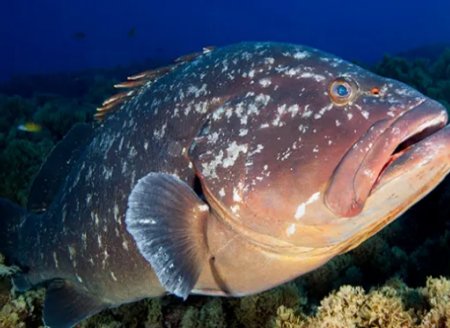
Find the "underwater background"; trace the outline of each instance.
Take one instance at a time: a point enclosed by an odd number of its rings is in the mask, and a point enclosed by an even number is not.
[[[0,3],[0,195],[24,205],[32,180],[51,149],[76,122],[92,121],[95,110],[107,97],[115,93],[113,85],[140,71],[168,64],[175,58],[210,45],[219,46],[242,41],[280,41],[308,45],[341,56],[381,75],[403,81],[443,104],[450,112],[450,1],[444,1],[269,1],[147,1],[143,0],[117,1],[54,1],[50,0],[28,1],[19,0]],[[146,300],[106,311],[82,323],[80,327],[290,327],[450,327],[450,179],[448,178],[429,195],[392,224],[351,252],[337,257],[321,268],[280,287],[254,296],[230,299],[192,296],[186,302],[172,296]],[[7,276],[9,272],[0,256],[0,308],[0,327],[41,327],[42,289],[21,294],[13,292]]]

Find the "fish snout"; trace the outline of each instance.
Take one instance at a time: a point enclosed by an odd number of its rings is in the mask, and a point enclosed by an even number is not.
[[[450,144],[448,135],[449,127],[444,128],[448,121],[448,115],[446,109],[436,101],[427,98],[415,107],[405,112],[392,122],[384,121],[376,122],[373,126],[372,132],[364,136],[352,147],[339,164],[333,176],[325,196],[327,207],[334,213],[342,217],[351,217],[359,214],[363,209],[365,203],[370,194],[381,184],[387,183],[388,179],[385,173],[388,169],[390,177],[401,175],[407,168],[411,169],[414,163],[418,163],[425,160],[434,161],[442,156],[447,156],[447,162]],[[395,165],[400,158],[404,163],[401,167]],[[393,166],[397,167],[394,174]],[[342,189],[348,191],[343,193]]]
[[[450,125],[445,125],[448,119],[447,113],[445,113],[445,121],[439,121],[442,123],[441,128],[437,128],[440,124],[437,125],[434,133],[426,133],[427,128],[422,132],[411,138],[413,140],[419,138],[417,142],[406,142],[398,147],[398,151],[393,154],[389,162],[380,174],[371,192],[375,192],[380,188],[399,176],[408,171],[415,170],[419,170],[427,165],[431,171],[432,167],[440,167],[436,170],[440,172],[442,176],[446,176],[450,171]],[[427,129],[430,131],[432,125]]]

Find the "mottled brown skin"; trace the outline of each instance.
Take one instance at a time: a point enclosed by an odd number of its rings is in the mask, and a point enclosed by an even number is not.
[[[374,184],[381,172],[378,162],[366,164],[375,176],[356,175],[357,170],[347,163],[361,164],[370,149],[351,152],[352,147],[374,130],[392,126],[405,113],[421,106],[428,108],[430,126],[441,128],[447,121],[443,107],[401,83],[379,77],[340,59],[310,48],[279,43],[245,43],[215,50],[175,69],[155,82],[144,85],[121,109],[107,117],[96,130],[94,137],[73,167],[52,204],[39,220],[25,220],[20,235],[21,255],[18,261],[29,268],[28,278],[33,285],[60,277],[100,299],[107,308],[146,297],[160,296],[165,292],[151,266],[141,254],[125,223],[128,197],[139,179],[153,171],[176,176],[193,188],[197,176],[210,213],[205,224],[207,253],[200,278],[191,293],[241,296],[265,290],[319,267],[331,258],[356,246],[389,223],[433,188],[450,170],[450,132],[448,127],[413,146],[385,170],[375,189]],[[351,101],[337,104],[329,90],[334,81],[343,77],[355,83]],[[380,162],[389,163],[391,153],[379,148]],[[395,148],[402,140],[385,138],[386,149]],[[403,129],[413,126],[417,118],[411,118]],[[380,94],[370,93],[374,87],[380,88]]]

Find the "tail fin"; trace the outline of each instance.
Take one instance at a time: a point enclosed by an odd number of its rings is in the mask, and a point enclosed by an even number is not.
[[[21,224],[25,218],[27,214],[26,210],[22,208],[8,200],[0,198],[0,252],[5,256],[8,263],[13,265],[18,260],[16,256],[18,252],[19,242],[19,231]]]

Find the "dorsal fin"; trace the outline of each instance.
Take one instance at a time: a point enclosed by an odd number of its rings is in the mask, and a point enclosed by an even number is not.
[[[145,84],[154,82],[174,69],[182,63],[176,63],[176,64],[159,68],[152,70],[150,70],[134,75],[128,77],[127,80],[118,84],[114,85],[115,88],[120,89],[130,89],[130,90],[113,95],[102,103],[102,106],[97,108],[97,112],[94,116],[95,119],[99,121],[103,119],[108,114],[117,110],[119,106],[123,104],[128,100]]]
[[[207,46],[202,49],[202,51],[196,52],[191,53],[186,55],[181,56],[176,59],[175,60],[176,63],[184,63],[192,61],[198,57],[204,54],[211,52],[215,48],[212,46]]]
[[[66,135],[53,149],[40,169],[31,186],[27,207],[31,212],[41,212],[45,211],[53,199],[55,194],[58,192],[65,178],[72,168],[73,161],[77,159],[90,141],[93,135],[94,130],[91,124],[83,123],[79,123],[74,125]]]
[[[120,89],[124,88],[130,90],[125,92],[121,92],[112,96],[103,102],[101,107],[97,107],[97,113],[93,116],[96,120],[100,121],[104,119],[106,115],[117,110],[119,106],[123,104],[133,96],[134,96],[141,87],[149,83],[153,83],[160,78],[181,65],[192,61],[201,55],[211,52],[215,48],[211,46],[203,48],[202,52],[197,52],[178,57],[173,65],[166,66],[146,71],[127,77],[128,80],[117,84],[113,87]]]

